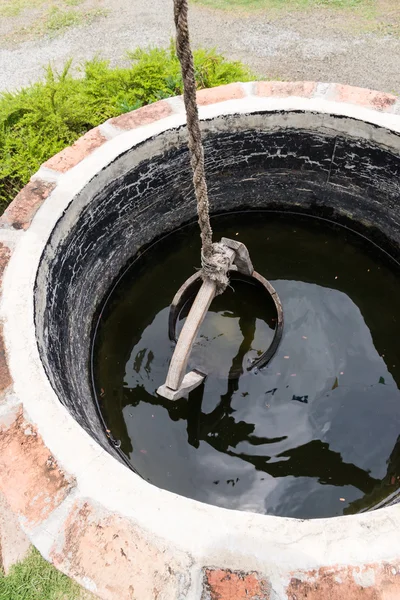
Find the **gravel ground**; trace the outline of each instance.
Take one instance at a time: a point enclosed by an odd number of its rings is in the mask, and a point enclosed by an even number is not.
[[[395,36],[357,33],[357,23],[334,12],[329,11],[288,14],[273,19],[262,13],[229,13],[207,9],[196,5],[191,7],[191,25],[193,46],[215,47],[228,58],[242,60],[261,76],[286,80],[308,80],[331,81],[379,89],[400,94],[400,39]],[[39,39],[15,43],[6,42],[3,34],[0,50],[0,90],[13,90],[41,78],[44,66],[51,62],[56,67],[61,67],[70,56],[78,62],[98,55],[110,59],[113,64],[124,64],[126,50],[138,46],[167,45],[173,33],[172,0],[101,0],[99,5],[107,9],[109,15],[100,18],[90,25],[70,29],[55,37],[43,36]],[[3,31],[9,21],[3,18]]]

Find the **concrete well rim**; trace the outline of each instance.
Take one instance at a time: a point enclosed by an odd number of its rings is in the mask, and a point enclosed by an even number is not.
[[[225,509],[200,503],[160,489],[146,482],[120,464],[91,438],[60,403],[43,369],[35,339],[33,296],[36,273],[44,247],[59,218],[92,176],[126,150],[165,131],[182,126],[185,120],[181,98],[166,101],[172,113],[128,131],[117,131],[118,125],[108,122],[98,130],[107,139],[74,166],[61,173],[47,166],[42,167],[32,179],[56,184],[47,198],[41,205],[27,228],[16,228],[4,222],[0,232],[0,242],[11,248],[11,256],[4,274],[0,310],[9,369],[13,383],[6,390],[0,406],[0,418],[6,419],[22,407],[26,421],[32,423],[62,471],[69,475],[72,483],[68,495],[44,518],[31,523],[21,510],[19,518],[32,541],[44,555],[57,564],[55,557],[62,542],[66,522],[75,505],[88,502],[102,510],[125,519],[146,536],[154,537],[158,548],[172,548],[184,556],[181,561],[190,574],[191,582],[186,598],[200,598],[202,582],[199,574],[205,566],[261,573],[269,578],[277,598],[284,598],[284,587],[293,572],[340,565],[362,566],[383,561],[400,560],[400,540],[395,532],[400,523],[400,504],[369,513],[305,521]],[[360,103],[338,101],[331,94],[340,88],[315,83],[310,95],[288,95],[257,95],[256,84],[234,84],[229,98],[201,106],[200,115],[203,120],[229,114],[282,111],[292,112],[297,110],[348,117],[400,134],[400,116],[396,99],[384,110]],[[87,582],[61,559],[59,567],[88,587],[97,590],[98,584],[89,577]],[[170,516],[179,513],[179,526]]]

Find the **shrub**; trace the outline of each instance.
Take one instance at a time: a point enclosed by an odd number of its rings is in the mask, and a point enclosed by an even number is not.
[[[44,80],[14,93],[4,93],[0,95],[0,209],[2,211],[44,161],[74,141],[88,130],[110,118],[164,98],[182,93],[182,82],[178,60],[172,44],[169,49],[154,48],[146,50],[138,49],[128,54],[131,66],[110,68],[108,61],[95,59],[85,63],[81,68],[80,78],[71,74],[71,60],[67,63],[60,74],[48,66]],[[196,50],[195,55],[195,68],[197,85],[199,89],[237,81],[249,81],[253,76],[241,63],[228,61],[213,50]]]

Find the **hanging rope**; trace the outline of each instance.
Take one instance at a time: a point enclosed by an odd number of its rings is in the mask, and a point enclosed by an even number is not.
[[[174,0],[174,12],[176,31],[176,44],[177,54],[181,67],[184,90],[184,100],[187,117],[188,141],[193,177],[194,188],[197,201],[198,222],[200,227],[202,244],[201,256],[202,268],[202,278],[214,281],[217,287],[217,294],[221,294],[226,288],[229,282],[228,274],[229,264],[229,259],[222,244],[212,242],[212,232],[209,215],[209,203],[204,162],[204,153],[201,136],[196,97],[196,84],[195,80],[193,56],[190,45],[188,22],[188,0]]]

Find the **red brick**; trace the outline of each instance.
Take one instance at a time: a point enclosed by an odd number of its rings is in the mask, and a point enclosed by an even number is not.
[[[11,251],[9,247],[4,244],[5,243],[0,242],[0,285],[1,287],[4,272],[8,264],[9,260],[11,256]]]
[[[316,89],[316,83],[312,82],[287,82],[267,81],[257,82],[257,86],[256,95],[264,97],[277,97],[284,98],[292,96],[303,97],[312,97]]]
[[[161,549],[157,546],[153,535],[149,537],[126,518],[109,512],[97,505],[93,505],[90,501],[79,500],[74,505],[65,523],[62,535],[49,554],[53,564],[83,584],[89,580],[95,583],[97,595],[105,600],[126,600],[130,599],[147,600],[162,598],[185,598],[180,584],[185,578],[189,562],[183,555],[184,565],[180,561],[182,557],[178,551],[169,551],[165,547]]]
[[[127,130],[150,124],[163,118],[170,116],[174,112],[168,102],[162,100],[145,106],[134,111],[126,113],[112,119],[109,122],[119,128]]]
[[[30,543],[27,537],[20,527],[17,517],[11,510],[3,495],[0,491],[0,569],[7,575],[13,565],[22,561],[27,556],[31,549]]]
[[[55,183],[46,182],[39,179],[35,179],[30,181],[18,194],[13,201],[8,207],[0,219],[0,225],[5,226],[11,226],[16,229],[28,229],[36,212],[55,187]]]
[[[221,102],[229,100],[240,99],[246,96],[243,87],[238,83],[233,83],[225,85],[212,88],[204,89],[197,92],[197,101],[198,105],[203,106]]]
[[[0,323],[0,397],[3,396],[12,383],[12,379],[10,373],[8,365],[7,355],[3,335],[3,327]]]
[[[12,380],[8,365],[7,354],[4,341],[2,324],[0,322],[0,403],[2,398],[7,390],[12,384]],[[0,287],[1,289],[2,280],[5,269],[9,261],[11,255],[11,251],[7,246],[0,242]]]
[[[100,133],[98,126],[88,132],[80,138],[71,146],[64,149],[44,163],[45,167],[61,172],[66,172],[80,162],[90,154],[108,140]]]
[[[44,443],[34,426],[25,420],[21,408],[10,422],[4,416],[0,425],[0,490],[4,495],[13,512],[25,519],[26,525],[32,527],[37,525],[47,518],[50,514],[67,496],[74,483],[62,470]]]
[[[269,583],[254,572],[246,573],[235,571],[219,569],[206,569],[202,600],[269,600],[270,596],[270,587]]]
[[[323,599],[336,600],[398,600],[400,596],[400,580],[399,569],[392,565],[370,565],[363,567],[341,567],[321,568],[317,571],[307,572],[292,578],[286,591],[288,600],[319,600]],[[363,577],[366,581],[363,586]]]
[[[359,105],[383,111],[389,110],[395,103],[397,99],[396,96],[382,92],[361,88],[337,84],[334,89],[334,99],[341,102],[345,102]]]

